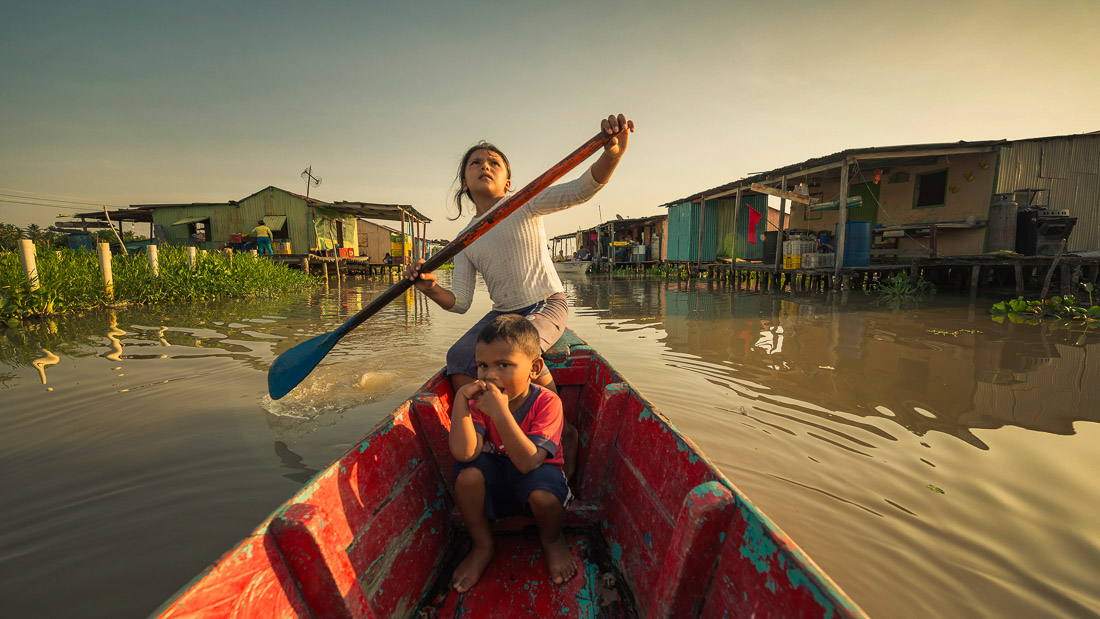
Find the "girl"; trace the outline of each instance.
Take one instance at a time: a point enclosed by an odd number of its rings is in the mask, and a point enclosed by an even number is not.
[[[550,187],[537,195],[474,242],[454,258],[453,291],[437,285],[435,273],[419,273],[423,259],[407,266],[404,274],[417,288],[445,310],[464,314],[471,305],[477,272],[482,275],[494,304],[493,309],[456,342],[447,353],[447,372],[455,390],[476,379],[477,369],[474,360],[474,348],[478,332],[498,315],[511,313],[524,315],[538,329],[543,353],[556,342],[566,326],[567,306],[564,290],[550,257],[542,217],[587,201],[607,183],[626,150],[629,133],[634,131],[634,123],[621,114],[601,120],[602,131],[611,136],[598,160],[579,179]],[[480,142],[466,152],[458,169],[455,201],[461,217],[464,197],[473,203],[475,214],[468,228],[505,198],[511,187],[510,165],[506,156],[492,144]],[[542,375],[534,383],[556,390],[549,371],[544,367]],[[571,448],[565,446],[567,461],[565,474],[572,475]],[[563,442],[571,442],[575,450],[575,441],[563,436]]]

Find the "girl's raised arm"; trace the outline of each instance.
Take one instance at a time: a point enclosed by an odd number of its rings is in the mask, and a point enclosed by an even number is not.
[[[592,168],[592,173],[595,180],[602,185],[607,183],[627,148],[630,133],[635,130],[634,122],[627,119],[622,113],[617,116],[612,115],[601,121],[601,128],[603,132],[614,136],[604,147],[604,151]]]

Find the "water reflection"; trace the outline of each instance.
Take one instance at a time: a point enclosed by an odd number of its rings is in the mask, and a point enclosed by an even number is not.
[[[1100,407],[1088,404],[1100,400],[1100,342],[1092,333],[996,323],[983,314],[933,308],[917,311],[892,311],[875,306],[871,299],[851,298],[846,306],[822,296],[784,296],[715,291],[704,285],[679,282],[614,280],[597,283],[570,282],[578,306],[592,307],[605,328],[620,330],[659,325],[663,362],[701,374],[710,381],[760,405],[812,403],[806,410],[845,413],[839,423],[853,423],[857,419],[887,419],[917,436],[936,431],[959,438],[976,447],[986,448],[973,431],[1010,425],[1055,434],[1072,434],[1074,421],[1100,421]]]
[[[43,348],[39,348],[44,355],[35,359],[31,363],[38,371],[42,385],[46,385],[47,383],[45,368],[59,363],[60,359],[50,351]]]

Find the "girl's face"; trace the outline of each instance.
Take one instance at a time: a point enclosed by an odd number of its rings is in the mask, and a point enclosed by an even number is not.
[[[472,152],[466,163],[463,174],[463,188],[469,190],[471,194],[493,197],[502,197],[510,188],[510,171],[506,162],[499,154],[485,149],[480,149]]]

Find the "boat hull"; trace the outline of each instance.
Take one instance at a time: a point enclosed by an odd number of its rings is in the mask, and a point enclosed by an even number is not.
[[[561,262],[555,262],[554,265],[555,269],[559,275],[581,275],[586,274],[591,264],[591,261],[563,261]]]
[[[495,523],[496,554],[475,587],[461,596],[448,588],[449,578],[467,543],[448,483],[454,461],[446,445],[452,392],[443,373],[437,374],[355,447],[312,480],[244,540],[158,610],[159,616],[307,617],[498,616],[522,612],[574,616],[721,617],[730,616],[859,617],[863,612],[805,555],[604,359],[569,330],[545,356],[561,395],[567,418],[581,433],[576,474],[571,484],[578,500],[568,510],[566,540],[579,566],[578,575],[560,587],[549,582],[531,519],[513,518]]]

